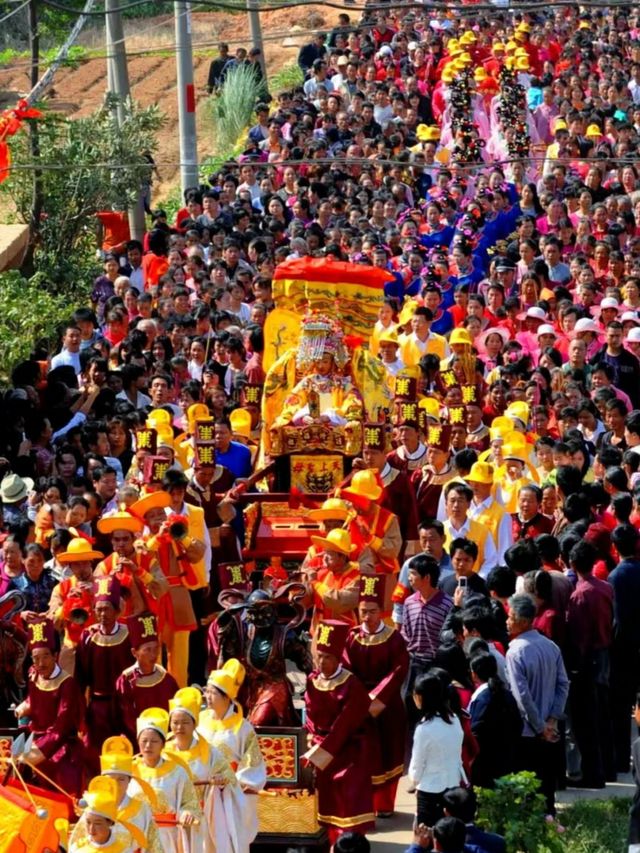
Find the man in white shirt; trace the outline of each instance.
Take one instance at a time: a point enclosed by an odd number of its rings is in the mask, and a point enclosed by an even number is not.
[[[68,325],[65,330],[62,342],[62,348],[60,352],[51,359],[51,370],[63,366],[72,366],[77,376],[82,372],[80,360],[81,333],[79,328],[74,325]]]
[[[631,78],[628,84],[628,88],[635,106],[640,106],[640,64],[634,64],[631,68]]]
[[[394,329],[384,333],[379,339],[379,357],[386,371],[393,377],[397,376],[399,372],[403,370],[405,366],[402,360],[398,355],[399,342],[398,341],[397,333]]]
[[[478,522],[471,519],[468,515],[473,496],[473,492],[466,483],[453,480],[445,488],[445,504],[447,519],[444,523],[447,548],[455,539],[462,538],[469,539],[478,546],[479,552],[474,568],[479,573],[481,577],[486,578],[494,567],[498,565],[498,557],[495,543],[492,534]]]

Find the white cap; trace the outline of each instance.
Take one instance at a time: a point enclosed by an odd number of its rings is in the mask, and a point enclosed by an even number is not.
[[[588,332],[592,332],[598,334],[600,334],[602,330],[595,322],[595,321],[589,318],[580,318],[576,323],[574,330],[575,333]]]
[[[527,309],[525,316],[529,318],[537,319],[541,321],[546,321],[546,314],[543,308],[538,306],[534,306]]]
[[[633,322],[640,325],[640,319],[635,311],[625,311],[619,319],[621,323],[629,322]]]
[[[625,339],[624,343],[640,343],[640,328],[633,328],[629,330],[629,331]]]
[[[552,325],[548,324],[543,324],[538,327],[536,334],[538,337],[545,334],[550,334],[555,335],[556,331]]]
[[[611,297],[605,297],[600,303],[598,307],[602,310],[603,309],[614,309],[618,310],[620,306],[618,302],[615,298]]]
[[[384,45],[379,49],[378,54],[378,56],[381,57],[387,55],[392,56],[393,52],[392,48],[388,45]]]
[[[414,41],[412,41],[408,43],[408,51],[413,51],[417,49],[418,45],[418,43]]]

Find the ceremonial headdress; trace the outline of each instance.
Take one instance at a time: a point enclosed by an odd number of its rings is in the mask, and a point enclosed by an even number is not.
[[[344,344],[344,336],[340,327],[329,316],[310,313],[304,318],[296,358],[297,365],[302,369],[308,369],[324,355],[332,355],[338,367],[343,368],[348,360],[348,354]]]
[[[334,620],[327,620],[320,623],[317,627],[315,635],[315,644],[316,650],[333,655],[339,659],[341,658],[345,647],[350,628],[347,623]]]
[[[146,708],[138,717],[136,723],[136,730],[138,737],[144,730],[153,730],[160,734],[165,741],[167,739],[169,727],[169,715],[167,711],[161,708]]]
[[[387,611],[391,609],[392,601],[392,594],[395,584],[395,576],[388,574],[374,574],[364,573],[360,575],[359,598],[359,602],[375,602],[383,611]]]
[[[158,633],[157,620],[154,614],[148,612],[134,615],[127,619],[127,626],[132,648],[136,649],[145,644],[151,642],[157,642],[159,638]]]
[[[309,510],[306,514],[307,518],[314,521],[337,520],[346,520],[350,514],[350,510],[346,502],[338,498],[332,497],[326,499],[320,508]]]
[[[26,623],[26,628],[28,636],[28,647],[30,651],[40,648],[45,648],[54,654],[57,652],[58,644],[55,627],[52,621],[46,618],[37,618]]]
[[[139,533],[143,529],[143,524],[141,520],[135,517],[126,510],[121,510],[103,517],[98,521],[97,526],[100,533],[107,534],[111,534],[115,531],[119,530],[123,530],[135,533]]]
[[[199,719],[202,703],[202,694],[196,687],[184,687],[177,691],[173,698],[169,700],[169,715],[177,711],[183,712],[190,716],[197,725]]]
[[[112,822],[116,822],[118,810],[118,787],[116,781],[108,776],[98,776],[90,781],[88,789],[83,796],[83,800],[86,804],[85,813],[89,812],[97,816],[101,816]]]
[[[244,681],[245,677],[245,669],[241,663],[236,658],[231,658],[223,665],[222,669],[214,670],[209,675],[207,683],[215,687],[222,692],[232,700],[235,700]]]
[[[119,579],[114,575],[108,575],[94,580],[93,591],[93,599],[94,605],[102,601],[107,601],[118,611],[120,607],[121,595],[121,584]]]

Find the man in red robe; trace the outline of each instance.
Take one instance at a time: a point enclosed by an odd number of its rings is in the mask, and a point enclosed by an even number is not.
[[[60,668],[57,662],[59,642],[53,623],[46,618],[38,618],[27,623],[32,666],[29,674],[27,698],[15,709],[16,717],[29,717],[29,729],[34,735],[33,747],[25,757],[25,761],[34,766],[72,796],[80,797],[84,789],[84,763],[85,749],[79,736],[79,730],[84,727],[85,703],[79,686],[74,678]],[[35,784],[48,787],[40,775],[33,772],[33,780]]]
[[[397,516],[402,536],[401,561],[418,552],[418,510],[414,491],[407,474],[391,465],[386,456],[387,446],[387,429],[384,423],[366,423],[363,428],[364,434],[362,455],[364,466],[377,472],[383,487],[383,492],[379,502],[380,506]]]
[[[116,683],[119,676],[134,660],[127,626],[119,622],[121,595],[121,588],[117,577],[109,576],[96,579],[94,591],[94,612],[96,623],[82,633],[76,655],[76,677],[82,689],[88,691],[87,726],[87,743],[91,750],[90,760],[95,764],[98,760],[103,742],[106,738],[120,733],[120,718],[117,706]]]
[[[360,625],[350,630],[342,662],[364,684],[369,696],[369,713],[373,720],[375,746],[372,771],[373,799],[376,817],[387,818],[393,815],[398,783],[403,771],[406,731],[406,714],[401,691],[410,664],[405,642],[400,633],[382,621],[382,612],[389,610],[394,578],[383,575],[362,575],[358,609]]]
[[[365,687],[355,676],[340,664],[349,631],[348,624],[334,621],[326,621],[319,624],[315,637],[314,660],[315,668],[308,679],[305,697],[306,721],[312,744],[304,758],[315,766],[317,771],[316,780],[318,795],[318,820],[327,827],[330,842],[332,846],[343,831],[354,831],[364,834],[373,830],[375,822],[369,757],[371,753],[371,732],[368,724],[370,700]]]
[[[438,514],[438,507],[443,487],[457,475],[451,463],[450,456],[451,426],[447,424],[429,425],[427,436],[428,445],[427,454],[427,464],[419,470],[415,471],[412,477],[412,483],[415,488],[420,519],[429,519],[436,518]]]
[[[169,701],[179,689],[176,681],[166,669],[156,662],[159,656],[160,647],[156,617],[151,613],[144,613],[128,618],[127,623],[133,656],[136,662],[121,673],[116,682],[116,703],[121,715],[122,729],[132,743],[136,742],[136,720],[143,711],[151,707],[169,709]]]

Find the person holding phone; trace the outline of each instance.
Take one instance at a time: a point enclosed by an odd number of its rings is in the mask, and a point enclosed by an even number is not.
[[[455,607],[463,607],[464,599],[470,594],[476,594],[488,596],[488,590],[485,581],[478,573],[474,572],[474,565],[477,559],[478,547],[476,543],[464,537],[460,537],[453,540],[450,547],[450,553],[451,563],[454,573],[446,576],[440,580],[439,587],[443,592],[453,598]]]

